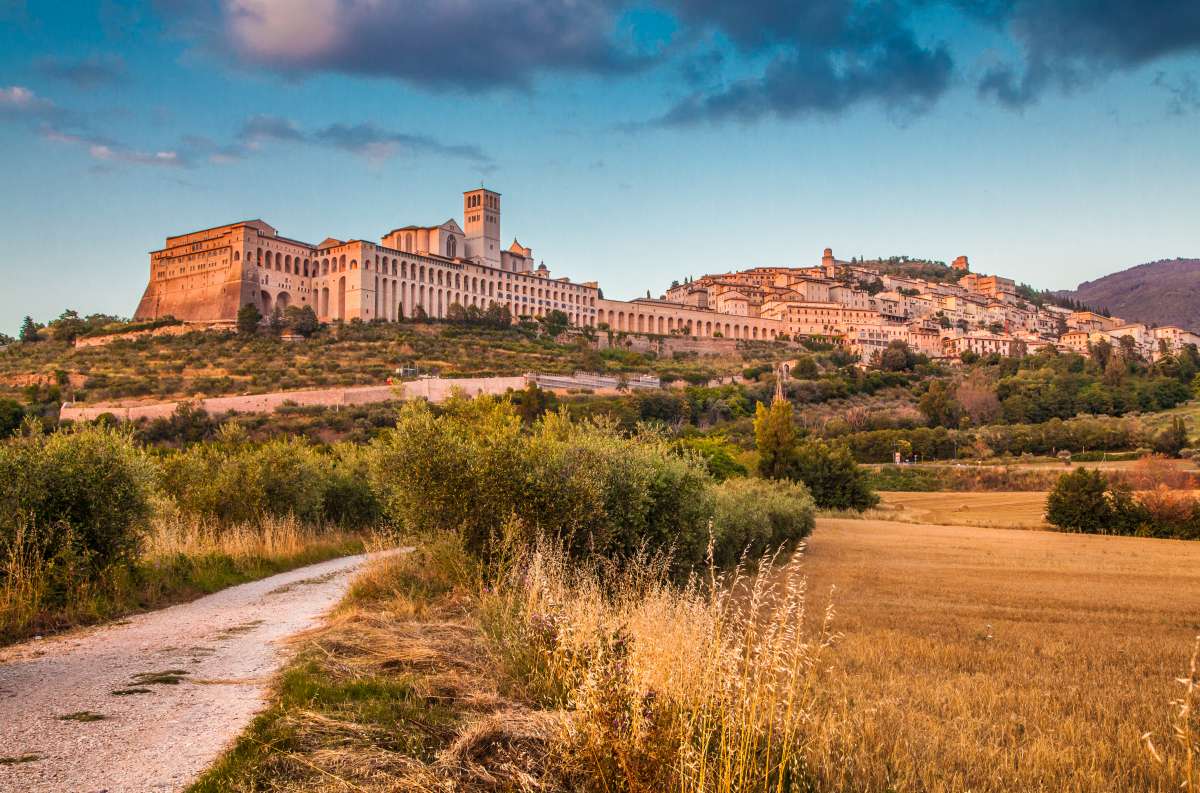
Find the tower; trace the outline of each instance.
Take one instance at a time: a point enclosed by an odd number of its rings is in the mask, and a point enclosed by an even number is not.
[[[952,268],[956,271],[963,273],[969,272],[969,263],[967,255],[960,255],[952,262]]]
[[[499,268],[501,263],[500,246],[500,194],[482,187],[464,193],[464,205],[465,257],[481,264]]]

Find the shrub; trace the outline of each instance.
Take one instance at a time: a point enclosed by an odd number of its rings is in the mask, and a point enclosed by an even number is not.
[[[127,433],[103,427],[84,427],[44,435],[38,432],[0,444],[0,559],[18,552],[37,561],[58,564],[61,574],[94,577],[109,566],[126,564],[136,556],[149,517],[155,467]],[[18,539],[25,547],[15,548]]]
[[[325,518],[326,490],[331,480],[329,458],[303,440],[292,438],[276,438],[261,444],[250,444],[239,431],[230,430],[227,424],[217,441],[193,445],[186,450],[168,455],[163,460],[162,487],[184,512],[214,518],[223,523],[250,522],[265,516],[280,518],[291,515],[302,521],[318,524]]]
[[[20,426],[24,418],[24,408],[16,400],[5,398],[0,398],[0,439],[5,438],[14,433]]]
[[[857,465],[848,448],[841,444],[814,440],[800,444],[791,457],[787,471],[787,477],[805,483],[818,507],[829,509],[852,509],[861,511],[876,505],[879,499],[870,489],[866,473]]]
[[[713,546],[713,562],[719,567],[732,567],[744,553],[751,559],[757,559],[771,550],[807,537],[814,528],[814,502],[807,489],[799,483],[745,478],[729,479],[714,488]]]
[[[469,552],[489,558],[503,526],[514,516],[527,534],[526,540],[543,534],[562,544],[572,556],[628,557],[641,550],[672,551],[680,571],[703,559],[713,507],[710,478],[702,460],[691,454],[678,454],[664,438],[647,432],[623,438],[611,424],[588,421],[572,422],[565,412],[546,414],[526,433],[510,401],[489,397],[451,399],[437,416],[423,402],[404,405],[396,428],[375,442],[371,476],[388,516],[403,530],[425,533],[448,530],[461,532]]]
[[[1108,482],[1102,471],[1081,467],[1072,472],[1062,475],[1047,498],[1046,517],[1051,524],[1070,531],[1090,533],[1107,533],[1112,522],[1113,515],[1107,496]]]

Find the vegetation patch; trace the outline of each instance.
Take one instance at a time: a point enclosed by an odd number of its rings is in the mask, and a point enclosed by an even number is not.
[[[59,716],[59,720],[81,722],[85,723],[105,720],[107,717],[103,714],[87,710],[69,713]]]

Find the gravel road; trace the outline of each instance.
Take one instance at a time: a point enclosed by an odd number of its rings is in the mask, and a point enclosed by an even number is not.
[[[94,793],[136,793],[180,790],[201,772],[231,743],[265,702],[266,684],[285,658],[279,640],[310,627],[343,594],[352,571],[364,562],[365,555],[328,561],[222,591],[201,599],[98,627],[0,650],[0,791]]]

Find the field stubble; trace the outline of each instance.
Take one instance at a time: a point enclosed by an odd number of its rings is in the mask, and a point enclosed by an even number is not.
[[[823,790],[949,793],[1016,791],[1099,793],[1177,791],[1184,774],[1180,751],[1155,763],[1142,740],[1148,731],[1156,746],[1170,745],[1174,727],[1170,702],[1182,694],[1177,677],[1187,670],[1193,639],[1200,630],[1200,545],[1179,541],[1024,532],[956,526],[911,525],[885,521],[824,519],[810,541],[804,565],[814,594],[835,587],[836,625],[842,635],[820,690],[822,697],[810,754]]]

